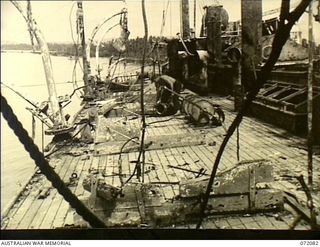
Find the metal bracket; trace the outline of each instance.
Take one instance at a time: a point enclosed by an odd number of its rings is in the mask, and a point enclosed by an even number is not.
[[[251,210],[255,208],[255,202],[256,186],[255,175],[255,171],[254,166],[249,166],[248,173],[249,171],[249,207]]]

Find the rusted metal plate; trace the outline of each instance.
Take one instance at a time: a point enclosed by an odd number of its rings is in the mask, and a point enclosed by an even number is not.
[[[199,213],[199,198],[175,198],[172,200],[165,200],[160,194],[159,188],[152,185],[138,185],[130,185],[130,194],[127,187],[124,192],[124,196],[114,201],[108,201],[98,198],[94,211],[99,217],[103,219],[108,226],[138,226],[143,223],[146,226],[163,226],[193,221]],[[210,197],[207,209],[206,214],[226,213],[237,212],[251,212],[278,209],[282,207],[282,192],[273,190],[258,190],[255,196],[256,198],[255,210],[250,210],[249,199],[249,195],[232,195]]]
[[[237,193],[249,193],[251,187],[256,186],[256,183],[267,182],[273,182],[272,170],[273,170],[271,162],[266,160],[259,160],[261,161],[246,162],[240,163],[230,170],[226,171],[222,173],[218,174],[213,185],[212,191],[212,195],[219,195]],[[185,198],[190,197],[198,196],[205,193],[207,186],[208,178],[203,178],[193,179],[194,180],[181,181],[179,186],[180,196]],[[251,171],[255,171],[252,174]]]
[[[108,185],[101,180],[96,188],[97,190],[96,194],[95,205],[92,209],[101,216],[108,226],[116,226],[121,223],[124,226],[136,226],[140,224],[147,226],[157,226],[174,224],[184,222],[188,222],[198,216],[200,205],[201,197],[206,189],[207,179],[192,179],[180,184],[172,184],[173,187],[179,187],[179,193],[170,199],[165,198],[163,193],[165,190],[159,185],[151,183],[150,184],[134,183],[125,184],[121,189]],[[273,181],[272,172],[272,166],[269,161],[263,160],[251,162],[245,162],[230,170],[224,172],[219,175],[217,181],[210,196],[206,213],[208,214],[238,212],[249,212],[280,209],[283,204],[283,199],[282,192],[274,189],[264,189],[256,188],[256,183],[267,182]],[[87,190],[92,190],[92,183],[85,181],[84,185]],[[137,211],[140,215],[137,219]]]

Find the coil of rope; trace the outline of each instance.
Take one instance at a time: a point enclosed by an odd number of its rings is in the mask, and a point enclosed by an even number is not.
[[[27,132],[23,127],[21,123],[16,116],[4,96],[1,93],[1,111],[9,126],[13,131],[23,145],[25,149],[29,154],[41,171],[57,190],[76,212],[94,228],[106,228],[106,225],[83,204],[70,190],[64,183],[57,173],[53,169],[33,141],[29,136]]]

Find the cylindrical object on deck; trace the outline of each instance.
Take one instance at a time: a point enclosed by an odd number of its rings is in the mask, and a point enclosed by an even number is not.
[[[200,124],[209,124],[212,118],[215,113],[214,106],[210,102],[200,98],[198,96],[194,95],[189,95],[184,98],[184,99],[182,103],[182,111],[194,121],[195,123]]]

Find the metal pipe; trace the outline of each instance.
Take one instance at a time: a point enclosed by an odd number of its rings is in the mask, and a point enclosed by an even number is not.
[[[96,48],[96,54],[95,52],[96,58],[96,67],[99,77],[100,75],[100,71],[99,56],[100,47],[101,43],[105,37],[107,33],[117,26],[121,24],[119,23],[118,23],[114,25],[105,31],[105,32],[98,42]]]
[[[100,22],[93,30],[89,39],[88,38],[88,43],[86,47],[86,51],[87,57],[90,57],[90,52],[92,43],[95,37],[95,36],[101,27],[107,22],[113,18],[119,15],[123,14],[127,12],[128,11],[124,8],[121,12],[115,14],[110,17],[107,18]]]

